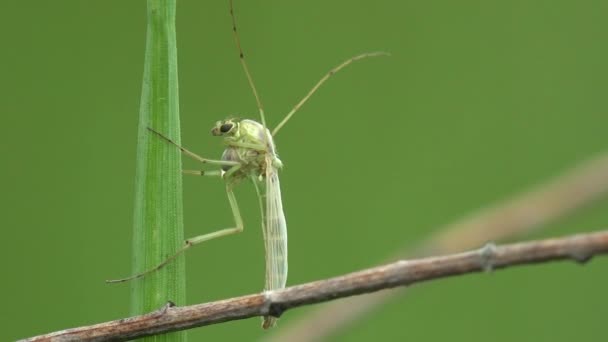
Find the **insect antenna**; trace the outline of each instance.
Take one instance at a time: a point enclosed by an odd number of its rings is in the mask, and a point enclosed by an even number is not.
[[[390,56],[390,54],[386,52],[370,52],[368,53],[364,53],[350,58],[333,68],[323,76],[307,94],[304,98],[299,101],[293,108],[275,128],[272,132],[272,136],[275,136],[278,132],[285,124],[302,106],[321,86],[325,82],[332,76],[339,71],[350,64],[354,62],[368,57],[385,56]]]
[[[248,82],[253,92],[257,104],[261,119],[261,122],[265,130],[267,128],[263,106],[258,93],[254,82],[245,59],[239,36],[237,30],[236,19],[235,15],[234,10],[233,0],[229,0],[230,9],[230,13],[232,21],[232,27],[233,35],[239,54],[239,59],[242,66],[246,75]]]

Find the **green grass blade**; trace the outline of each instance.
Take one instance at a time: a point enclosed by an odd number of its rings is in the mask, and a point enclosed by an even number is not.
[[[173,254],[183,244],[183,219],[181,165],[180,151],[152,134],[146,129],[149,126],[180,143],[176,38],[175,25],[176,0],[147,0],[147,32],[144,71],[138,132],[133,247],[133,272],[138,273],[156,266],[168,256]],[[179,305],[185,304],[185,268],[183,255],[161,270],[131,282],[132,295],[131,310],[134,315],[160,309],[169,299]],[[144,339],[148,341],[186,341],[185,331]]]

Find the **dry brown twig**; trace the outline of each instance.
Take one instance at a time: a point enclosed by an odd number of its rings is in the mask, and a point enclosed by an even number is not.
[[[488,241],[497,241],[514,238],[547,226],[547,224],[574,212],[604,197],[608,191],[608,153],[603,153],[574,167],[563,174],[547,182],[540,184],[532,189],[491,207],[480,210],[460,220],[441,228],[417,248],[405,248],[385,262],[409,257],[452,253],[480,246]],[[265,339],[269,341],[287,341],[294,342],[322,340],[395,297],[407,293],[404,288],[393,291],[384,291],[365,296],[352,297],[345,300],[331,302],[318,307],[298,320],[282,325],[280,330],[274,331]]]
[[[256,294],[208,303],[182,307],[168,305],[150,314],[65,330],[26,339],[21,341],[119,341],[251,317],[269,315],[279,316],[288,309],[350,296],[452,276],[504,268],[512,266],[562,260],[572,260],[583,263],[595,255],[608,253],[608,230],[599,232],[574,235],[566,237],[517,243],[500,246],[489,244],[480,249],[468,252],[411,260],[403,260],[333,278],[308,283],[265,294]]]

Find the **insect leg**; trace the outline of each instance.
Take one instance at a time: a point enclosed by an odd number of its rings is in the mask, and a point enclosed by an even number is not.
[[[232,161],[216,160],[204,158],[195,153],[190,151],[176,143],[171,139],[165,136],[161,133],[149,127],[148,126],[148,130],[155,134],[167,142],[175,146],[186,155],[202,163],[205,163],[217,165],[225,165],[230,166],[239,165],[239,162]]]
[[[236,198],[230,186],[227,184],[226,189],[228,198],[236,225],[236,227],[223,229],[210,233],[197,236],[186,240],[183,247],[180,248],[177,252],[155,267],[146,271],[126,278],[111,280],[106,280],[106,283],[115,283],[124,282],[142,277],[151,273],[159,270],[171,262],[180,255],[191,247],[200,243],[206,241],[220,237],[242,232],[244,228],[242,219]]]

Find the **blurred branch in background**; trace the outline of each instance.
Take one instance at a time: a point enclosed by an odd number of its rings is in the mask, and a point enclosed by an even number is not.
[[[269,314],[279,316],[289,309],[305,305],[323,302],[345,297],[452,276],[483,271],[489,271],[513,266],[561,260],[574,260],[582,263],[589,260],[595,255],[608,253],[608,230],[599,232],[573,235],[567,237],[516,243],[500,246],[490,244],[480,249],[463,253],[412,260],[403,260],[333,278],[308,283],[265,294],[256,294],[203,304],[181,307],[168,305],[155,312],[145,315],[103,323],[91,326],[70,329],[27,339],[21,341],[121,341],[234,320]]]
[[[402,250],[387,261],[397,260],[407,257],[446,254],[477,247],[489,241],[498,241],[514,238],[542,228],[548,224],[591,204],[605,196],[608,191],[608,152],[580,164],[558,177],[505,201],[473,213],[469,216],[439,229],[436,233],[416,248]],[[297,321],[283,325],[281,329],[269,336],[268,341],[313,341],[322,340],[363,316],[398,295],[404,295],[405,288],[392,291],[384,291],[366,296],[354,297],[320,306]]]

